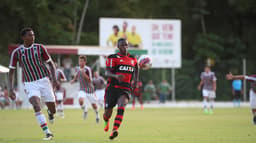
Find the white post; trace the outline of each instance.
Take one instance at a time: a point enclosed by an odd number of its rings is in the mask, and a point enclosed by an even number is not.
[[[244,78],[243,83],[243,101],[246,102],[247,100],[247,95],[246,97],[247,93],[246,89],[247,89],[246,85],[246,81]],[[243,75],[246,75],[246,61],[245,57],[242,61],[243,65]]]
[[[175,70],[176,69],[172,68],[172,102],[175,102],[176,98],[175,100]]]

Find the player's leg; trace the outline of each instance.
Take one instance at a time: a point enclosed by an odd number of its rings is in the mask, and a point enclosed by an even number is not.
[[[256,93],[252,90],[251,89],[249,95],[250,93],[250,103],[251,109],[253,116],[253,120],[252,121],[255,126],[256,124]]]
[[[48,127],[47,122],[45,116],[41,111],[41,105],[40,107],[41,101],[40,103],[40,98],[36,96],[33,96],[29,98],[29,102],[32,104],[35,114],[37,120],[44,133],[46,134],[46,138],[43,139],[48,140],[52,139],[53,136]]]
[[[86,97],[86,93],[85,92],[81,90],[82,91],[79,91],[78,99],[79,103],[80,106],[83,111],[83,116],[84,120],[87,118],[88,108],[85,104],[85,102],[84,102]]]
[[[208,95],[209,97],[208,92],[207,90],[202,90],[203,98],[203,103],[204,113],[208,114]]]
[[[114,89],[107,88],[105,92],[104,101],[104,111],[103,115],[104,125],[104,130],[106,133],[109,129],[109,119],[111,118],[114,106],[116,105],[118,97],[115,96],[117,95],[114,90]]]
[[[100,120],[99,116],[99,112],[97,104],[97,98],[95,93],[88,93],[86,94],[87,98],[91,104],[94,111],[96,115],[96,123],[99,123],[99,118]]]
[[[136,97],[135,95],[132,95],[132,110],[134,110],[135,109],[135,105]]]
[[[112,132],[110,135],[110,137],[109,137],[111,140],[118,136],[118,130],[121,124],[123,119],[124,113],[125,108],[129,101],[128,95],[123,95],[121,96],[120,96],[117,102],[118,106],[117,110],[117,114],[114,121],[114,124]]]
[[[141,106],[141,109],[144,109],[143,104],[143,98],[141,93],[138,97],[139,102]]]
[[[53,124],[54,122],[54,115],[56,112],[56,107],[55,102],[51,101],[46,101],[45,103],[47,107],[48,111],[47,109],[48,114],[49,122]]]
[[[210,106],[209,113],[212,114],[213,112],[214,106],[214,102],[216,95],[215,96],[215,91],[209,91],[209,98]]]

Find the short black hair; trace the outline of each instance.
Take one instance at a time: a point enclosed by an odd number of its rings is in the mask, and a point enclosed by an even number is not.
[[[118,32],[119,30],[119,28],[116,24],[115,26],[114,24],[113,29],[117,29]]]
[[[33,29],[29,27],[25,27],[27,28],[23,28],[20,33],[20,34],[22,37],[25,36],[28,31],[33,31]]]
[[[117,46],[119,47],[119,44],[123,41],[128,41],[124,38],[119,38],[117,42]]]

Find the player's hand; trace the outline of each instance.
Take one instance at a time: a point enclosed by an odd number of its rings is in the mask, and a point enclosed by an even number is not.
[[[9,97],[13,100],[17,99],[16,98],[16,95],[13,90],[10,90],[9,93]]]
[[[226,79],[228,80],[232,80],[233,79],[233,75],[230,71],[230,73],[226,75]]]
[[[117,75],[116,77],[120,83],[124,78],[126,76],[123,75]]]

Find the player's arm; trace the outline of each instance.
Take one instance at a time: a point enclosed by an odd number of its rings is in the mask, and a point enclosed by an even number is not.
[[[42,49],[42,57],[43,59],[49,66],[51,74],[53,86],[56,87],[58,84],[56,76],[56,69],[55,65],[52,60],[49,54],[46,49],[43,45],[40,45],[40,46]]]
[[[8,77],[9,93],[9,97],[13,100],[17,99],[16,98],[16,95],[13,88],[13,81],[16,68],[17,62],[18,62],[17,53],[16,51],[13,51],[11,55],[9,69],[10,69],[9,72]]]
[[[245,79],[245,76],[243,75],[233,75],[230,71],[230,73],[226,75],[226,79],[229,80],[234,80],[238,79],[243,80]]]
[[[70,82],[72,84],[76,81],[78,77],[78,72]]]
[[[137,63],[135,66],[135,68],[134,81],[133,86],[134,88],[137,84],[138,81],[139,83],[139,67]]]
[[[115,66],[115,63],[113,59],[112,58],[108,58],[107,57],[106,64],[105,76],[117,79],[117,80],[122,81],[124,77],[124,75],[119,75],[115,74],[112,72]]]

